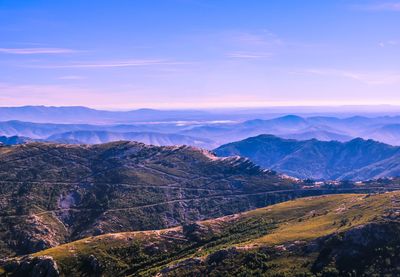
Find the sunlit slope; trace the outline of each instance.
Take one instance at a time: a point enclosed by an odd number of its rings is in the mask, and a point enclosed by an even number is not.
[[[110,276],[139,275],[150,276],[158,273],[167,276],[185,276],[195,272],[208,275],[232,274],[237,275],[242,272],[250,274],[291,274],[295,271],[310,274],[320,273],[325,270],[340,271],[341,252],[342,242],[346,241],[349,253],[358,253],[360,247],[367,247],[371,251],[377,247],[384,251],[377,258],[385,257],[386,264],[397,251],[397,237],[385,235],[399,230],[397,217],[400,192],[394,192],[377,195],[334,195],[299,199],[248,212],[169,229],[157,231],[133,232],[110,234],[88,238],[46,250],[35,254],[36,260],[43,259],[38,257],[46,256],[55,260],[61,273],[67,276],[100,273]],[[328,243],[336,254],[331,257],[325,248]],[[29,258],[25,263],[32,264],[35,259]],[[392,246],[391,252],[385,248],[388,243]],[[365,259],[356,255],[354,259]]]

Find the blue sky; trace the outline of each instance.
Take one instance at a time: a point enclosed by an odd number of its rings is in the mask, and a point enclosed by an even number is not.
[[[119,109],[138,108],[187,108],[254,107],[300,105],[400,104],[400,1],[302,0],[100,0],[93,1],[76,0],[0,0],[0,106],[36,105],[82,105],[97,108]]]

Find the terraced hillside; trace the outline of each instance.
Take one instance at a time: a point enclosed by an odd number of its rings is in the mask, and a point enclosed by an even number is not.
[[[87,238],[53,248],[28,256],[3,263],[3,271],[21,275],[30,273],[34,268],[45,274],[52,273],[64,276],[252,276],[374,276],[374,274],[392,276],[400,275],[400,240],[398,236],[400,229],[400,192],[373,195],[359,194],[334,195],[305,198],[295,200],[243,213],[157,231],[150,231],[118,233]]]
[[[291,190],[298,188],[300,183],[292,179],[282,177],[271,171],[262,170],[247,160],[239,158],[220,159],[206,151],[191,147],[157,147],[131,142],[117,142],[107,144],[90,146],[35,143],[13,146],[0,146],[0,257],[8,257],[18,254],[30,253],[73,240],[89,236],[115,232],[166,228],[180,225],[189,222],[236,213],[297,197],[299,193]]]

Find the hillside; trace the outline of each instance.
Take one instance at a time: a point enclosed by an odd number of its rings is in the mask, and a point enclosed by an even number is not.
[[[239,155],[248,158],[257,164],[265,168],[269,168],[299,178],[324,179],[332,180],[339,179],[365,180],[386,177],[395,177],[400,175],[400,147],[392,146],[370,140],[356,139],[343,143],[336,141],[324,142],[326,141],[310,140],[300,141],[289,139],[284,139],[270,135],[262,135],[250,138],[221,146],[214,150],[217,155],[222,157]]]
[[[4,257],[32,252],[91,235],[132,230],[145,230],[171,227],[193,221],[236,213],[301,196],[302,192],[292,191],[300,186],[300,182],[279,175],[272,171],[262,170],[248,160],[240,158],[217,158],[208,151],[186,146],[160,147],[131,142],[116,142],[100,145],[71,145],[40,143],[31,143],[13,146],[0,146],[0,257]]]
[[[392,276],[400,274],[398,267],[400,254],[400,241],[397,234],[400,230],[400,192],[372,195],[336,195],[305,198],[226,217],[189,224],[179,227],[155,231],[117,233],[87,238],[3,263],[3,271],[23,275],[35,269],[45,273],[57,272],[64,276],[100,275],[113,276],[281,276],[373,276],[374,274]]]

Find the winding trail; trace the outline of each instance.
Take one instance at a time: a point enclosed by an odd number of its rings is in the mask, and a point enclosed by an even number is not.
[[[106,209],[82,208],[71,208],[48,210],[40,212],[22,215],[8,215],[0,216],[0,219],[19,218],[24,218],[34,216],[39,216],[47,214],[53,214],[59,212],[90,212],[94,211],[103,212],[103,215],[110,213],[122,211],[127,211],[131,210],[149,208],[162,205],[165,205],[183,202],[197,201],[200,200],[218,198],[233,198],[253,196],[259,195],[276,194],[286,194],[291,193],[299,195],[293,198],[303,197],[300,194],[309,192],[313,192],[315,193],[310,195],[306,194],[305,196],[315,196],[323,194],[332,194],[349,193],[361,191],[357,193],[366,193],[369,191],[389,190],[392,191],[400,189],[398,188],[389,189],[382,187],[370,187],[368,188],[348,188],[334,190],[324,189],[311,189],[283,190],[267,191],[248,193],[222,194],[191,198],[183,198],[177,199],[161,202],[135,206],[122,208]]]

